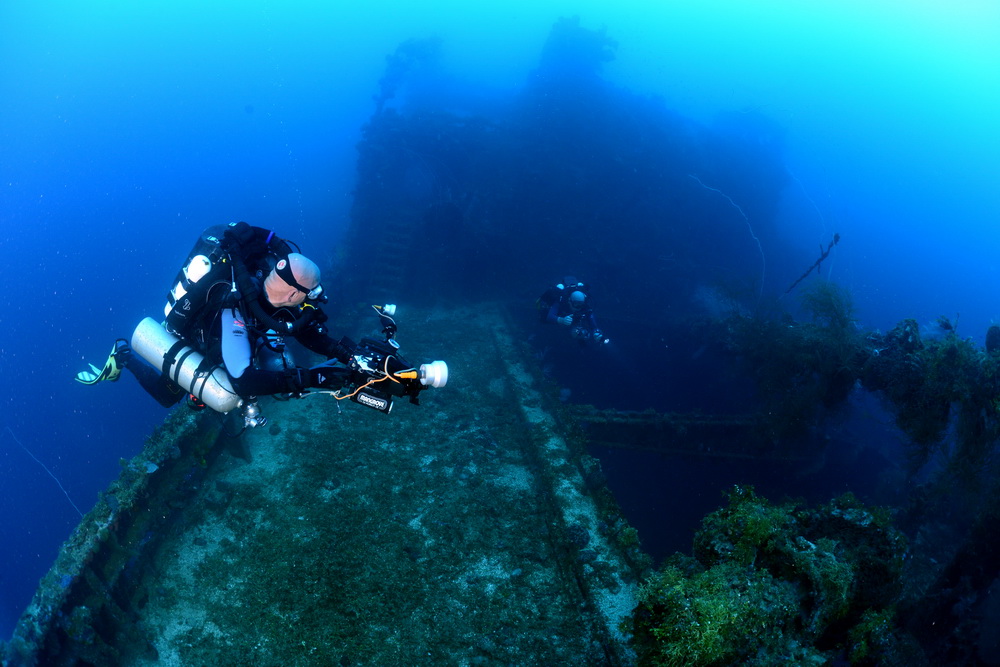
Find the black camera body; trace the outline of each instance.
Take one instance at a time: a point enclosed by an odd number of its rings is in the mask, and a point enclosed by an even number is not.
[[[411,403],[419,405],[419,393],[429,387],[444,387],[448,379],[448,367],[444,361],[438,360],[413,367],[398,354],[399,345],[394,337],[398,328],[392,317],[397,307],[391,303],[383,306],[372,306],[378,315],[384,339],[364,338],[357,344],[345,338],[340,341],[341,349],[348,350],[344,384],[338,392],[341,397],[345,395],[355,402],[387,414],[391,411],[393,397],[408,396]]]
[[[418,394],[426,387],[418,380],[419,374],[415,373],[413,378],[399,378],[394,375],[401,371],[412,370],[411,366],[397,354],[397,349],[391,340],[381,341],[365,337],[354,349],[348,363],[350,374],[348,382],[343,391],[347,391],[353,401],[388,414],[392,406],[392,397],[409,396],[411,404],[419,404]]]

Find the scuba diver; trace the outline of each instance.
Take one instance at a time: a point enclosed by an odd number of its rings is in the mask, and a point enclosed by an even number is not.
[[[365,339],[360,346],[345,337],[335,341],[328,333],[322,305],[325,301],[318,265],[298,252],[298,248],[269,230],[240,222],[210,227],[203,232],[169,291],[162,324],[147,316],[135,330],[130,341],[118,338],[103,369],[93,365],[76,375],[76,380],[86,385],[119,379],[122,369],[128,369],[148,393],[164,407],[171,407],[186,397],[193,408],[209,407],[223,414],[242,406],[245,426],[263,425],[255,398],[267,395],[303,396],[310,389],[323,389],[339,398],[348,398],[388,413],[392,395],[409,395],[412,403],[424,385],[443,386],[448,376],[444,361],[409,369],[395,353],[393,310],[375,306],[384,325],[385,343]],[[328,360],[311,368],[296,366],[283,342],[289,336]],[[390,378],[388,390],[364,388]],[[353,383],[360,386],[342,397],[338,390]]]
[[[589,340],[606,345],[609,341],[597,325],[587,292],[588,286],[572,277],[566,277],[564,281],[546,290],[536,301],[540,322],[547,324],[556,324],[569,327],[571,336],[585,345]]]

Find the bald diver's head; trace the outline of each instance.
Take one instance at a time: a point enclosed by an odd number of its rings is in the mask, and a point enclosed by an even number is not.
[[[320,283],[320,269],[313,261],[298,253],[291,253],[285,258],[280,259],[264,281],[264,291],[268,302],[275,307],[299,306],[310,296],[314,298],[318,297],[321,290]]]

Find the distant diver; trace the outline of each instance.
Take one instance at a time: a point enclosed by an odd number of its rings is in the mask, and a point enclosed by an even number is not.
[[[610,342],[597,325],[587,292],[588,286],[572,277],[567,277],[560,283],[547,289],[536,301],[540,321],[545,324],[556,324],[569,327],[571,336],[585,345],[589,340],[603,345]]]

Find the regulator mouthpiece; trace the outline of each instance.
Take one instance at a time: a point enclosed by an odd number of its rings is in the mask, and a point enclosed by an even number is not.
[[[448,379],[448,368],[446,363],[442,360],[437,360],[430,363],[421,364],[419,368],[419,380],[422,385],[437,388],[445,386]]]

